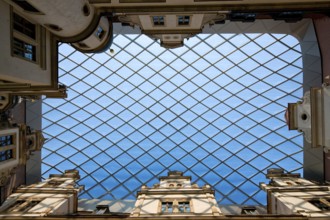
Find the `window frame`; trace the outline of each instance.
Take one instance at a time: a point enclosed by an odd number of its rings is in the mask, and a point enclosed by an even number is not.
[[[178,15],[177,18],[177,25],[180,26],[189,26],[191,23],[191,16],[189,15]]]
[[[152,24],[155,27],[161,27],[166,25],[165,18],[166,20],[166,16],[162,15],[152,15],[154,16],[150,16]],[[155,19],[156,18],[158,19]]]
[[[324,198],[312,198],[307,200],[307,202],[308,202],[314,206],[319,209],[323,212],[329,212],[330,210],[330,198],[326,197]],[[316,204],[318,203],[319,205]]]
[[[191,206],[192,208],[191,204],[191,201],[178,201],[178,207],[179,213],[191,213]],[[183,211],[180,210],[180,204],[184,204],[183,207]],[[188,210],[190,211],[187,211]]]
[[[15,144],[14,141],[15,143],[15,139],[13,134],[9,134],[5,135],[1,135],[0,138],[0,147],[10,146]]]
[[[100,25],[96,28],[95,32],[95,36],[101,41],[102,41],[106,34],[106,32],[105,28],[104,28]]]
[[[40,65],[44,63],[41,57],[42,52],[41,46],[41,42],[45,35],[40,26],[30,21],[24,17],[20,14],[13,10],[11,10],[11,55],[20,59],[36,64],[40,64]],[[32,37],[25,33],[23,33],[28,31],[25,26],[22,31],[15,29],[15,23],[19,23],[21,23],[14,18],[20,19],[27,23],[32,25],[35,30],[30,32],[34,32],[35,37]],[[15,51],[21,51],[22,55],[20,53]],[[30,54],[31,58],[28,58]],[[20,24],[17,26],[21,26]],[[17,44],[22,44],[20,45]]]
[[[174,207],[173,201],[161,201],[160,206],[160,212],[164,214],[168,214],[173,213],[173,205]],[[165,211],[162,209],[164,208],[164,204],[166,204]],[[167,206],[169,203],[170,205],[169,207]],[[171,211],[168,210],[171,209]]]
[[[158,213],[163,214],[182,214],[193,213],[192,199],[177,198],[179,199],[172,198],[174,199],[166,199],[164,200],[160,199],[159,202],[159,209]],[[171,204],[171,211],[165,211],[164,210],[164,204]],[[181,204],[183,203],[185,204],[184,209],[182,212],[180,209],[180,204]],[[167,207],[166,207],[166,210],[170,209]],[[185,206],[188,205],[188,208]],[[185,211],[188,210],[190,211]]]
[[[19,199],[15,200],[15,202],[9,206],[9,207],[4,210],[5,213],[28,213],[29,211],[30,210],[41,202],[44,199],[38,198],[32,198],[28,199]]]
[[[16,159],[17,143],[16,139],[16,135],[15,133],[12,133],[8,134],[4,134],[0,136],[0,139],[5,139],[2,141],[9,143],[5,145],[3,145],[1,144],[2,140],[0,140],[0,163],[6,162],[13,159]],[[7,141],[8,137],[10,140],[10,142]]]
[[[259,213],[256,207],[254,206],[244,206],[243,208],[242,206],[241,213],[243,215],[258,215]]]

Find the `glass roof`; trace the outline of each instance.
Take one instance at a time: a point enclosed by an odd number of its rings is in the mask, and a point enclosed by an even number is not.
[[[302,152],[303,138],[297,131],[288,131],[284,117],[286,107],[288,102],[297,102],[303,95],[302,85],[303,79],[301,49],[297,39],[287,34],[201,34],[188,40],[182,48],[168,50],[159,46],[159,42],[155,41],[144,35],[134,34],[116,34],[112,48],[114,53],[107,52],[99,54],[82,54],[67,44],[60,44],[59,49],[59,60],[60,82],[68,86],[68,99],[45,99],[43,103],[43,132],[48,139],[42,151],[42,171],[45,178],[51,173],[57,173],[67,169],[79,169],[81,176],[80,184],[86,186],[80,198],[123,199],[133,199],[143,183],[151,186],[158,182],[158,177],[165,174],[170,170],[178,170],[192,176],[192,180],[201,185],[208,183],[215,189],[217,201],[221,204],[266,204],[266,196],[259,188],[259,182],[266,182],[265,173],[268,168],[281,167],[288,171],[302,172]]]

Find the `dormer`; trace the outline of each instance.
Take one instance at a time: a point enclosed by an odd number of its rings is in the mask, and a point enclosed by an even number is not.
[[[178,216],[219,216],[221,213],[214,196],[214,190],[212,190],[210,185],[206,185],[200,188],[197,184],[191,184],[191,176],[183,176],[183,173],[178,171],[170,171],[167,176],[161,176],[159,179],[160,183],[149,188],[145,185],[143,185],[138,193],[138,196],[131,217],[148,217],[156,215],[169,217]]]
[[[60,174],[52,175],[42,183],[33,184],[29,186],[22,186],[15,190],[0,207],[0,218],[13,218],[22,217],[29,218],[52,215],[69,215],[77,213],[78,203],[78,194],[82,189],[82,187],[77,187],[76,182],[79,178],[79,174],[77,170],[66,170],[64,174]]]
[[[285,173],[283,169],[268,169],[267,176],[270,180],[269,184],[263,183],[259,184],[263,190],[267,192],[267,210],[268,214],[294,215],[298,214],[311,217],[316,217],[329,218],[330,214],[330,187],[326,185],[320,185],[300,177],[300,174]]]
[[[275,168],[271,169],[268,169],[266,177],[271,180],[270,181],[269,185],[262,183],[261,182],[261,186],[265,189],[272,188],[276,188],[280,189],[282,187],[288,187],[292,188],[295,187],[299,188],[309,186],[317,186],[316,184],[308,180],[301,178],[300,174],[298,173],[285,173],[283,169],[280,169]]]

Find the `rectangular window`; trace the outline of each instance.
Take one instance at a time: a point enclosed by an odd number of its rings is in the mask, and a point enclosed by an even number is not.
[[[330,211],[330,199],[313,199],[311,200],[307,201],[321,210],[324,211]]]
[[[19,32],[25,35],[26,36],[30,37],[32,39],[36,40],[36,25],[28,21],[22,17],[15,13],[13,15],[13,28],[14,30]]]
[[[181,25],[189,25],[190,23],[190,16],[178,16],[178,23],[179,27]]]
[[[190,202],[186,202],[188,201],[184,202],[179,202],[178,204],[179,212],[184,213],[191,212],[190,206]]]
[[[27,212],[32,208],[38,204],[39,204],[41,200],[17,200],[14,204],[7,209],[6,208],[5,212],[16,213],[22,213]]]
[[[110,213],[109,206],[107,205],[97,205],[96,207],[95,214],[100,215],[104,214],[108,214]]]
[[[13,145],[13,135],[8,135],[4,136],[0,136],[0,147],[6,146]]]
[[[165,23],[164,16],[153,16],[152,18],[154,26],[163,26]]]
[[[40,48],[38,42],[41,39],[38,33],[39,33],[37,26],[16,13],[12,13],[12,56],[16,56],[35,63],[41,61],[38,58],[37,54],[40,54]]]
[[[11,159],[15,158],[14,157],[14,154],[13,149],[8,150],[2,151],[0,153],[0,162],[5,161]]]
[[[32,61],[36,61],[36,46],[33,45],[25,42],[19,39],[15,38],[13,40],[13,53],[16,55],[21,57]]]
[[[172,213],[173,211],[173,202],[162,202],[162,206],[161,211],[164,213]]]
[[[258,214],[258,210],[257,212],[256,207],[252,206],[247,206],[249,207],[243,207],[241,213],[241,214],[246,215],[256,215]]]

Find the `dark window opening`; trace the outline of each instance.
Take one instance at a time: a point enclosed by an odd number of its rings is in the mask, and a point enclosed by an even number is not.
[[[100,215],[104,214],[108,214],[110,213],[109,206],[107,205],[97,205],[96,207],[95,214]]]
[[[22,17],[17,14],[14,13],[13,16],[13,26],[14,30],[19,32],[35,40],[36,38],[36,26],[32,23]]]
[[[102,27],[98,26],[100,27],[97,28],[96,35],[99,39],[102,39],[104,37],[105,33],[105,32]]]
[[[310,202],[310,203],[318,208],[323,211],[330,211],[330,199],[315,199],[307,201]]]
[[[5,192],[5,187],[0,187],[0,207],[6,199]]]
[[[178,25],[189,25],[190,23],[190,16],[178,16]]]
[[[162,202],[162,207],[161,211],[164,213],[172,213],[173,211],[173,202]]]
[[[0,147],[2,146],[6,146],[13,145],[13,136],[11,135],[7,135],[5,136],[1,136],[0,139]]]
[[[256,207],[252,206],[246,206],[248,207],[243,207],[241,213],[241,214],[248,215],[256,215],[258,214],[258,210],[257,212]]]
[[[154,16],[152,17],[153,21],[153,24],[156,26],[163,26],[165,24],[164,17],[165,16]]]
[[[11,148],[10,150],[2,151],[0,153],[0,162],[8,160],[13,158],[14,154],[13,155],[13,151]]]
[[[17,200],[15,203],[6,210],[5,211],[5,212],[20,213],[28,212],[29,210],[35,206],[40,203],[40,200]]]
[[[178,205],[179,211],[179,212],[184,213],[191,212],[190,205],[190,203],[188,202],[179,202],[179,207]]]
[[[14,38],[13,41],[13,53],[18,56],[32,61],[36,61],[36,47],[33,45],[25,42],[16,38]]]

